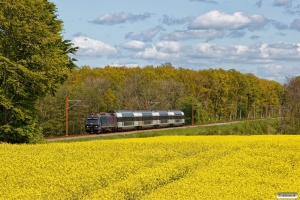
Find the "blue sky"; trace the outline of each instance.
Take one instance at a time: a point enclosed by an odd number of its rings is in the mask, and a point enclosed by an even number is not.
[[[157,66],[169,61],[176,67],[180,67],[197,70],[213,68],[235,69],[243,73],[252,73],[261,78],[269,79],[284,83],[286,76],[300,75],[300,0],[170,0],[78,0],[74,1],[56,0],[50,0],[57,5],[58,18],[64,21],[64,39],[68,39],[81,48],[76,54],[77,66],[103,67],[107,65],[133,67],[150,65]]]

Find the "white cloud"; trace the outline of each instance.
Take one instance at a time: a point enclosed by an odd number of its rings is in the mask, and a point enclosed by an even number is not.
[[[295,50],[299,48],[299,45],[295,44],[281,43],[275,43],[277,44],[272,44],[268,45],[268,47],[276,49],[289,50]]]
[[[146,48],[145,51],[136,53],[134,56],[134,58],[147,59],[164,60],[168,60],[169,57],[170,59],[170,54],[166,53],[160,52],[156,49],[156,47],[152,46],[154,47],[148,48]]]
[[[288,29],[288,25],[287,25],[284,23],[279,21],[273,20],[269,20],[271,24],[275,27],[280,30],[284,30]]]
[[[163,61],[169,61],[175,59],[179,57],[179,51],[181,47],[179,43],[175,42],[161,41],[163,42],[159,42],[151,47],[147,48],[142,52],[139,52],[134,55],[134,58],[147,59],[153,59]]]
[[[287,7],[292,5],[292,0],[274,0],[274,1],[273,5],[276,6],[286,6]]]
[[[191,16],[186,17],[179,19],[174,18],[170,17],[167,15],[163,15],[162,18],[162,22],[163,24],[172,25],[177,25],[184,24],[191,21],[195,19],[195,17]]]
[[[300,57],[300,49],[299,45],[293,44],[292,44],[279,43],[275,44],[264,46],[263,47],[265,54],[269,54],[267,55],[274,60],[285,60],[289,61],[294,60],[298,60]]]
[[[294,44],[289,44],[279,43],[270,45],[261,43],[255,43],[249,46],[241,45],[235,45],[225,46],[209,43],[201,43],[197,44],[194,48],[188,48],[187,46],[183,46],[176,42],[163,41],[158,43],[157,43],[151,47],[147,48],[143,51],[139,52],[134,55],[134,58],[146,59],[147,60],[152,59],[157,61],[164,60],[172,61],[176,60],[180,60],[180,62],[203,63],[204,60],[209,66],[209,63],[215,65],[223,63],[242,64],[271,64],[279,61],[286,61],[290,62],[295,61],[300,61],[300,45]]]
[[[116,54],[117,52],[117,50],[112,46],[101,41],[88,38],[87,37],[79,36],[80,37],[75,37],[72,41],[72,42],[74,45],[79,47],[79,51],[76,54],[76,55],[86,57],[99,57]]]
[[[267,21],[262,15],[256,15],[248,16],[245,14],[241,12],[237,12],[232,15],[217,10],[213,10],[209,12],[196,18],[196,19],[189,24],[188,28],[191,29],[238,29],[249,28],[249,30],[253,30],[261,28],[266,25]]]
[[[222,62],[241,63],[270,63],[274,62],[278,60],[295,61],[300,61],[300,45],[292,46],[288,44],[283,44],[281,43],[270,45],[260,43],[256,43],[250,46],[244,46],[240,45],[234,46],[220,46],[215,44],[207,43],[198,44],[193,51],[190,56],[197,58],[208,58],[221,60]]]
[[[113,61],[115,62],[109,64],[107,65],[118,67],[123,67],[124,66],[130,68],[138,67],[139,65],[136,63],[125,62]]]
[[[127,21],[134,22],[140,20],[144,20],[150,17],[150,13],[146,12],[143,14],[139,15],[135,15],[130,12],[124,13],[125,12],[121,12],[119,13],[111,14],[107,14],[99,16],[99,17],[92,21],[94,23],[104,25],[112,25],[119,24],[123,23]]]
[[[198,39],[209,39],[220,38],[224,37],[225,33],[225,31],[221,30],[215,30],[212,29],[208,30],[196,30],[180,31],[176,31],[169,34],[165,34],[161,35],[160,39],[165,40],[173,40],[177,41],[179,40]]]
[[[191,0],[189,1],[194,1],[206,3],[219,4],[215,1],[209,0]]]
[[[121,45],[123,48],[128,49],[137,50],[145,48],[146,44],[144,42],[135,40],[132,40],[126,43]]]
[[[290,66],[286,66],[273,64],[268,64],[270,65],[265,65],[257,68],[257,75],[266,79],[273,80],[275,80],[279,82],[284,83],[287,77],[293,75],[291,76],[299,75],[300,73],[300,69],[295,67]]]
[[[201,43],[196,46],[194,50],[195,51],[190,54],[195,58],[205,58],[205,59],[209,58],[213,60],[214,59],[226,61],[235,60],[239,58],[237,56],[241,57],[245,55],[247,51],[247,47],[243,46],[233,47],[235,46],[220,46],[215,44],[209,43]]]
[[[133,35],[132,32],[127,33],[125,37],[125,39],[128,39],[129,38],[133,40],[150,41],[161,31],[166,30],[161,26],[157,26],[153,28],[151,28],[140,32],[142,33]]]
[[[246,32],[244,31],[239,31],[235,30],[231,32],[227,35],[227,37],[232,38],[240,38],[244,37]]]
[[[180,51],[181,49],[181,44],[177,42],[171,41],[161,41],[156,44],[156,48],[161,51],[167,53],[175,53]]]
[[[256,5],[259,9],[262,5],[262,0],[258,0],[260,1],[256,2],[255,6]]]
[[[290,27],[290,28],[295,30],[300,31],[300,19],[294,19]]]

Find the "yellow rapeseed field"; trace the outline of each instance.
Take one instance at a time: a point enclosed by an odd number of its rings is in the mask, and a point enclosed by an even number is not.
[[[267,136],[166,136],[150,138],[114,140],[68,143],[52,143],[36,145],[22,145],[0,144],[0,199],[118,199],[227,199],[234,200],[251,199],[255,200],[262,199],[276,199],[276,192],[300,192],[300,136],[291,136],[269,135]]]

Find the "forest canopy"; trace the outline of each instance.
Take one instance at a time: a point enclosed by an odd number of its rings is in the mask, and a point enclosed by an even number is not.
[[[233,69],[229,70],[215,69],[194,70],[182,68],[176,68],[171,65],[163,65],[161,66],[149,66],[132,68],[107,66],[103,68],[92,68],[85,66],[73,70],[67,82],[61,86],[54,97],[50,95],[40,99],[37,105],[39,113],[40,124],[43,128],[43,132],[45,136],[57,135],[64,135],[65,131],[65,97],[68,95],[69,100],[80,100],[81,103],[69,109],[69,134],[75,134],[84,133],[84,126],[85,116],[91,112],[104,112],[110,110],[138,110],[149,109],[154,110],[167,109],[165,110],[175,109],[184,110],[186,117],[186,122],[191,124],[192,106],[194,106],[195,123],[201,123],[236,120],[235,119],[261,118],[265,117],[278,116],[283,93],[283,86],[278,82],[269,80],[261,79],[251,74],[243,74]]]

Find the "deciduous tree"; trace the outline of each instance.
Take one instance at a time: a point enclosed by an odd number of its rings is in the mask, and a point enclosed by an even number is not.
[[[284,100],[282,108],[282,118],[281,129],[282,133],[291,134],[300,133],[300,101],[299,103],[300,95],[300,76],[295,76],[297,77],[289,77],[286,82],[284,94]]]
[[[61,83],[65,82],[68,76],[69,70],[75,67],[74,59],[69,56],[70,53],[75,53],[77,48],[73,47],[69,40],[64,40],[61,35],[63,22],[57,18],[56,9],[55,5],[47,0],[1,0],[0,3],[0,100],[0,140],[14,143],[25,142],[32,142],[36,141],[36,136],[40,133],[36,115],[35,104],[38,98],[49,93],[54,93]]]

